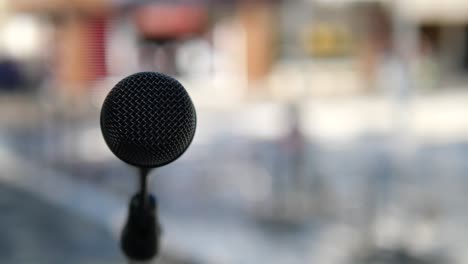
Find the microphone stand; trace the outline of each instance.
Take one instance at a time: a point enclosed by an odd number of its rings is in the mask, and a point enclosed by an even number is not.
[[[123,229],[121,236],[121,248],[124,253],[131,261],[146,262],[155,258],[159,252],[159,240],[161,233],[160,225],[158,220],[157,203],[156,197],[151,194],[148,194],[148,174],[151,169],[145,168],[139,168],[140,176],[140,189],[131,199],[129,205],[129,211],[127,221]]]

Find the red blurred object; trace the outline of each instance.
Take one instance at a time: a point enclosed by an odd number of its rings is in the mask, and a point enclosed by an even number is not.
[[[90,76],[91,79],[94,80],[105,77],[107,75],[106,54],[107,25],[107,18],[104,16],[99,16],[101,17],[90,18],[88,22],[87,32],[88,36],[87,35],[88,39],[87,43],[89,52],[88,58],[89,62],[89,67],[91,67]]]
[[[207,21],[208,15],[206,8],[199,6],[187,6],[154,4],[152,5],[148,5],[138,8],[135,12],[135,21],[138,29],[143,36],[148,39],[159,39],[178,38],[199,33],[202,32],[205,27]]]

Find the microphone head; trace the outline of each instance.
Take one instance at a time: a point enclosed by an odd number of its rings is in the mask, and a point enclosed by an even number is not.
[[[196,128],[196,114],[194,106],[186,90],[178,81],[171,77],[160,73],[152,72],[141,72],[129,76],[117,83],[107,96],[102,107],[100,121],[102,133],[106,143],[112,152],[121,160],[135,166],[147,168],[152,168],[165,165],[179,158],[189,146],[194,136]]]

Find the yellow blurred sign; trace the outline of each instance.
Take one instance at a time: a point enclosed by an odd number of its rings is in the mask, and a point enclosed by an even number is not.
[[[349,54],[351,50],[351,37],[349,31],[341,27],[335,25],[319,24],[311,27],[307,27],[301,34],[301,45],[305,52],[310,55],[320,57],[341,56]]]

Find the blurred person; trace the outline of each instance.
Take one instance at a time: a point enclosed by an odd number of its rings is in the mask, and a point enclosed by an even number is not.
[[[152,3],[137,7],[134,11],[134,20],[139,36],[139,59],[142,68],[149,71],[158,71],[167,73],[173,75],[177,73],[176,64],[176,51],[178,42],[191,37],[203,34],[207,24],[208,16],[206,7],[196,4],[184,5],[173,3]]]
[[[416,88],[417,88],[423,91],[430,91],[436,89],[439,83],[439,68],[433,43],[427,36],[423,34],[420,41],[417,57],[416,57],[413,71],[415,76],[414,76],[416,83]]]
[[[393,45],[392,44],[392,27],[390,15],[380,5],[367,11],[365,25],[368,29],[362,42],[362,49],[361,51],[363,80],[364,79],[368,90],[373,91],[378,80],[377,78],[379,66],[386,56],[391,53]]]
[[[301,205],[303,205],[300,195],[304,193],[307,182],[304,175],[305,155],[305,148],[306,140],[301,130],[299,103],[295,103],[289,103],[286,107],[286,116],[289,129],[286,135],[279,140],[279,154],[275,163],[275,173],[272,180],[273,186],[272,192],[273,200],[273,209],[274,217],[282,220],[293,221],[298,221],[305,212]]]

